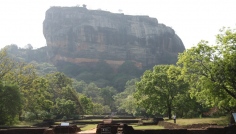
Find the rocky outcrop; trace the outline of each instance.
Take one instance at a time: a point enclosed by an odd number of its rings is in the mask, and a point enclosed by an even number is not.
[[[106,11],[96,10],[89,10],[84,7],[52,7],[47,10],[45,19],[43,23],[43,33],[45,37],[52,61],[56,61],[60,60],[77,64],[86,63],[97,62],[101,60],[116,68],[126,61],[133,61],[137,67],[141,68],[150,67],[157,64],[170,64],[176,62],[178,53],[183,52],[185,48],[180,38],[175,33],[174,29],[158,23],[157,19],[146,16],[136,16],[126,15],[119,13],[111,13]]]

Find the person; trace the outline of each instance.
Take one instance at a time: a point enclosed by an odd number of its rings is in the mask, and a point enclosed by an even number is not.
[[[176,115],[173,115],[174,123],[176,123]]]

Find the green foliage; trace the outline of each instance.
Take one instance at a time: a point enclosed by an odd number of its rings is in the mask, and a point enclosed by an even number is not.
[[[10,82],[19,86],[19,89],[22,94],[23,98],[23,104],[24,102],[23,109],[26,110],[30,110],[28,109],[35,110],[36,110],[37,104],[37,102],[35,98],[37,95],[37,90],[34,88],[32,87],[34,86],[33,83],[34,81],[37,77],[35,73],[35,71],[34,66],[25,64],[26,63],[18,63],[14,69],[6,75],[4,79]]]
[[[13,124],[18,113],[21,108],[22,105],[21,100],[21,95],[17,86],[13,85],[6,84],[5,82],[1,83],[0,84],[0,118],[0,125],[8,124],[9,125]]]
[[[115,89],[112,87],[104,87],[106,88],[101,88],[100,91],[99,95],[103,98],[104,102],[103,105],[107,106],[111,109],[115,110],[114,103],[114,101],[113,96],[117,93],[116,89]]]
[[[77,77],[76,75],[76,80],[81,81],[83,80],[84,81],[88,83],[93,82],[91,81],[95,80],[93,76],[94,76],[93,73],[89,72],[85,71],[87,72],[84,72],[80,73]]]
[[[118,69],[118,73],[120,73],[127,74],[133,76],[139,76],[139,75],[141,71],[142,70],[140,70],[136,67],[134,62],[130,61],[125,61]]]
[[[74,77],[78,75],[80,71],[81,70],[77,67],[79,66],[70,62],[59,61],[57,64],[57,67],[58,71],[62,72],[66,74],[71,77]]]
[[[15,65],[14,61],[10,58],[9,57],[7,54],[7,53],[6,49],[2,49],[0,52],[0,79],[3,79],[4,76],[12,70],[15,66]]]
[[[76,79],[72,79],[72,85],[73,87],[77,92],[82,93],[82,92],[87,85],[88,84],[83,81],[77,81]]]
[[[98,87],[102,88],[106,87],[110,85],[112,85],[110,81],[111,80],[99,79],[92,82],[98,86]]]
[[[71,116],[71,115],[75,115],[76,113],[76,105],[74,101],[70,100],[63,99],[57,98],[56,101],[54,109],[54,111],[56,114],[58,118],[67,117],[67,118]]]
[[[14,44],[12,44],[5,47],[5,48],[7,51],[10,57],[17,61],[23,62],[27,62],[28,63],[32,61],[35,61],[39,63],[46,62],[50,61],[49,60],[48,54],[47,51],[47,47],[45,47],[39,48],[34,50],[31,44],[27,44],[25,48],[24,49],[20,48],[18,48],[18,46]]]
[[[19,117],[24,117],[29,120],[51,118],[56,114],[59,116],[69,116],[68,113],[77,114],[83,113],[83,110],[80,104],[77,92],[72,88],[72,80],[61,73],[57,72],[51,74],[47,74],[44,79],[44,77],[39,77],[36,72],[34,65],[21,62],[17,62],[9,58],[6,52],[6,48],[0,51],[0,67],[1,65],[0,81],[4,83],[1,86],[1,97],[2,101],[0,102],[1,108],[1,124],[11,124],[16,119],[16,115],[19,115]],[[12,85],[18,85],[16,86],[10,86]],[[22,99],[18,98],[21,97]]]
[[[113,70],[110,65],[108,65],[105,61],[101,60],[96,64],[96,66],[95,70],[94,70],[91,72],[97,73],[98,72],[102,74],[102,77],[100,78],[109,79],[110,78],[110,74],[113,73]]]
[[[83,110],[78,97],[79,97],[75,89],[73,88],[72,87],[72,80],[66,76],[62,73],[57,72],[55,73],[49,74],[45,77],[49,80],[49,90],[52,95],[53,95],[52,100],[55,106],[58,102],[58,104],[64,103],[72,105],[72,102],[75,103],[75,109],[67,107],[65,108],[69,108],[66,110],[69,111],[72,113],[82,114],[83,112]],[[54,110],[55,114],[61,113],[61,115],[68,116],[68,115],[64,114],[67,112],[57,112],[57,110],[58,106],[63,106],[65,105],[57,105],[57,107],[54,107],[53,112]],[[75,111],[70,111],[73,110]]]
[[[98,103],[93,103],[93,114],[96,115],[100,115],[104,113],[104,106],[102,104]]]
[[[93,103],[91,98],[89,98],[86,96],[82,94],[79,96],[79,99],[84,111],[84,114],[92,114],[93,112]]]
[[[185,92],[188,87],[188,84],[187,84],[181,79],[180,74],[180,68],[175,66],[163,65],[158,65],[153,68],[153,71],[149,70],[145,71],[145,72],[141,78],[141,81],[137,83],[137,90],[135,94],[135,98],[137,99],[138,103],[146,109],[148,113],[153,115],[160,114],[167,114],[170,119],[171,117],[173,107],[173,103],[177,98],[176,97],[177,95]]]
[[[91,83],[87,85],[84,89],[82,93],[88,97],[89,98],[91,98],[92,102],[95,103],[100,104],[104,106],[109,107],[110,110],[115,110],[114,103],[113,95],[117,94],[116,93],[116,90],[112,87],[99,88],[93,83]]]
[[[117,74],[115,75],[113,80],[112,81],[113,84],[112,84],[115,88],[116,86],[117,91],[119,92],[123,92],[124,90],[125,85],[127,81],[136,78],[134,77],[126,74],[120,73],[122,74]]]
[[[178,94],[176,96],[177,99],[173,102],[173,113],[175,113],[178,117],[183,118],[192,118],[202,116],[202,113],[206,112],[208,112],[206,111],[210,109],[207,107],[205,107],[196,101],[196,98],[191,98],[189,92],[184,92],[186,93]]]
[[[106,105],[104,105],[103,108],[103,114],[105,113],[108,114],[106,113],[111,113],[112,112],[110,106]]]
[[[225,110],[231,111],[236,109],[236,48],[236,30],[223,28],[217,36],[217,45],[211,46],[205,41],[201,41],[197,46],[187,50],[179,56],[178,66],[168,65],[157,65],[151,70],[146,70],[140,80],[133,79],[140,75],[141,70],[136,67],[134,62],[130,61],[126,61],[115,72],[106,62],[102,60],[91,66],[83,64],[78,65],[66,62],[58,62],[57,68],[48,63],[42,63],[47,61],[47,57],[40,60],[40,56],[46,56],[45,48],[34,50],[29,46],[30,49],[20,49],[15,45],[8,46],[0,52],[0,88],[0,124],[12,124],[15,120],[17,115],[24,116],[29,120],[49,118],[56,116],[62,119],[66,119],[74,115],[83,114],[99,114],[108,113],[114,111],[124,112],[135,115],[142,113],[147,113],[150,115],[166,115],[170,118],[173,113],[178,115],[178,117],[195,117],[200,115],[205,112],[210,108],[216,106]],[[167,52],[158,58],[164,59],[166,58],[175,57]],[[71,79],[64,74],[56,71],[57,69],[77,79]],[[31,64],[22,63],[22,60],[33,63]],[[173,58],[170,59],[166,64],[172,63]],[[9,57],[17,58],[17,62]],[[11,53],[8,56],[7,52]]]
[[[178,64],[183,67],[182,72],[185,78],[191,85],[191,95],[196,97],[199,102],[209,106],[217,106],[226,110],[230,111],[236,107],[236,88],[235,84],[236,78],[236,42],[236,31],[231,29],[223,29],[220,34],[217,35],[217,45],[209,46],[207,41],[203,41],[199,42],[197,46],[190,49],[185,52],[179,56]]]
[[[50,73],[54,73],[57,72],[57,68],[53,65],[49,63],[43,62],[45,63],[39,63],[35,61],[33,61],[29,63],[32,64],[35,66],[37,72],[36,73],[41,76],[43,76]]]
[[[118,94],[117,94],[113,97],[115,101],[115,105],[116,105],[118,111],[121,112],[125,112],[129,114],[136,115],[139,111],[138,106],[134,97],[133,96],[133,95],[135,91],[135,83],[139,80],[135,79],[133,79],[128,81],[127,82],[125,88],[126,89],[122,92]]]
[[[100,60],[96,63],[91,63],[93,64],[87,63],[75,64],[71,62],[67,62],[62,60],[57,61],[55,65],[52,65],[48,62],[50,62],[50,57],[52,56],[50,52],[51,50],[47,46],[37,49],[32,49],[32,47],[29,43],[26,49],[18,48],[18,46],[14,44],[6,46],[6,49],[10,56],[11,57],[17,61],[21,62],[25,62],[33,64],[36,68],[37,69],[36,73],[42,76],[47,74],[48,73],[53,73],[59,71],[79,81],[83,81],[87,83],[95,83],[99,88],[103,88],[109,86],[111,86],[115,88],[121,93],[124,89],[125,83],[129,80],[140,76],[143,71],[143,70],[139,69],[135,66],[135,62],[130,61],[126,61],[115,71],[107,62],[102,59]],[[54,53],[62,53],[62,51],[58,50],[58,51]],[[73,56],[75,55],[67,55],[67,56],[76,58]]]
[[[93,99],[94,102],[96,99],[99,95],[100,90],[94,83],[90,83],[83,91],[83,95],[84,94],[89,97]]]

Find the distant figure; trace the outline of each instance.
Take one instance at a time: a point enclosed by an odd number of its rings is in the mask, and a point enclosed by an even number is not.
[[[176,123],[176,115],[173,115],[174,123]]]

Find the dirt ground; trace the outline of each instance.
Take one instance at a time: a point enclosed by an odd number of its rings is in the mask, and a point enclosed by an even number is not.
[[[216,124],[198,124],[186,125],[182,126],[172,123],[161,121],[157,124],[161,126],[162,126],[166,129],[200,129],[215,128],[223,128],[226,126],[220,126]]]

